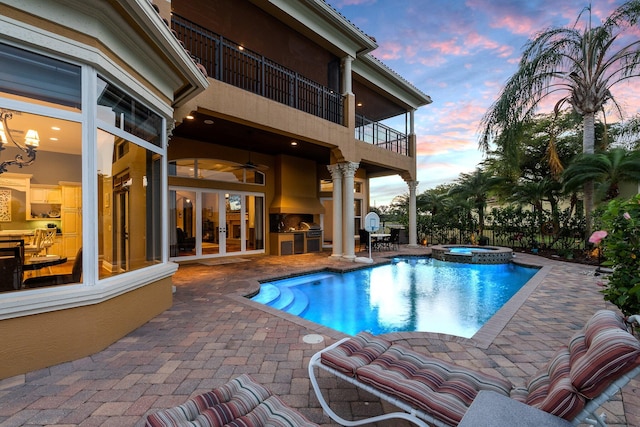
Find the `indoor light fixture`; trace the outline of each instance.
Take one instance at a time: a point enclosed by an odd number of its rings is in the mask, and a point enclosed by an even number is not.
[[[39,137],[37,131],[31,129],[27,131],[24,144],[18,143],[11,134],[8,121],[13,118],[13,112],[9,110],[0,109],[0,119],[1,123],[0,128],[0,140],[3,144],[0,144],[0,152],[7,148],[3,145],[10,142],[22,152],[16,155],[14,160],[0,162],[0,174],[6,172],[7,172],[7,166],[16,165],[21,168],[24,166],[29,166],[35,161],[36,155],[36,148],[39,144]],[[26,158],[22,156],[26,154]]]

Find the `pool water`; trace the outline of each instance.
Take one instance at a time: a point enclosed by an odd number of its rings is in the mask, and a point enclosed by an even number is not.
[[[448,248],[451,253],[471,254],[473,252],[471,251],[478,252],[490,252],[495,251],[494,249],[475,247],[467,247],[455,246],[457,247],[452,247]]]
[[[368,331],[376,335],[392,332],[409,331],[441,333],[470,338],[539,270],[512,264],[466,264],[441,261],[430,258],[396,258],[389,264],[375,266],[344,273],[321,272],[261,284],[261,291],[251,299],[347,334],[354,335],[361,331]]]

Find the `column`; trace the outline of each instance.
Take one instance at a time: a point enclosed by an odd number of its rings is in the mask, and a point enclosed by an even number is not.
[[[406,181],[409,188],[409,242],[408,247],[414,248],[418,247],[417,240],[417,218],[416,195],[416,190],[418,185],[418,181]]]
[[[343,259],[351,261],[355,260],[354,221],[354,179],[355,173],[359,166],[359,163],[351,162],[339,163],[343,174],[343,212],[342,216],[343,230],[343,242],[344,246],[343,255]]]
[[[353,94],[352,89],[352,67],[351,67],[353,59],[351,56],[347,56],[342,58],[341,62],[342,68],[342,95],[349,95]]]
[[[333,214],[332,253],[331,257],[341,258],[343,250],[342,235],[343,234],[342,227],[342,172],[340,167],[337,163],[333,165],[328,165],[327,168],[331,174],[333,185]]]

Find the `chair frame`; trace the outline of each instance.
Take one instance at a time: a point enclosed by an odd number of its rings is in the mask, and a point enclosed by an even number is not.
[[[322,353],[337,347],[343,343],[351,339],[351,337],[342,339],[318,352],[311,357],[308,367],[309,377],[314,391],[324,411],[335,421],[344,426],[355,426],[377,422],[397,418],[407,420],[421,427],[431,427],[427,422],[439,427],[451,427],[422,411],[413,407],[403,400],[394,397],[382,392],[376,388],[361,382],[354,377],[345,374],[322,363],[321,358]],[[316,377],[314,368],[316,367],[326,371],[351,384],[374,395],[382,400],[386,401],[406,412],[396,412],[384,414],[359,420],[347,420],[341,417],[332,410],[322,394]]]
[[[407,420],[420,427],[450,427],[450,425],[436,419],[427,413],[409,404],[405,401],[389,395],[376,388],[362,382],[354,376],[349,376],[333,368],[322,363],[321,358],[322,353],[337,347],[352,338],[347,337],[317,352],[311,357],[308,367],[309,378],[316,396],[321,406],[328,416],[338,423],[345,426],[357,426],[397,418]],[[395,406],[406,412],[393,412],[358,420],[346,420],[332,410],[322,394],[315,373],[315,368],[323,370]],[[582,423],[595,426],[607,427],[605,412],[598,415],[596,411],[627,384],[632,379],[640,374],[640,365],[611,383],[605,390],[596,397],[588,401],[584,408],[570,421],[574,427]]]

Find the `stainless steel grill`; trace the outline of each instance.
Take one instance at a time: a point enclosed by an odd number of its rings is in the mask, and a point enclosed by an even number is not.
[[[318,238],[322,237],[322,230],[320,229],[311,229],[306,232],[306,237],[309,238]]]

